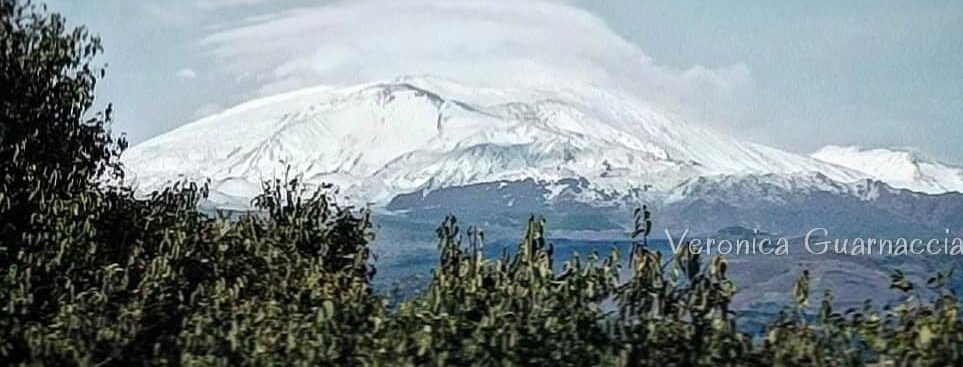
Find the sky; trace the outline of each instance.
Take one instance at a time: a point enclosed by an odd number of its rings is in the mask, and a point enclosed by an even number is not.
[[[564,1],[370,0],[356,1],[253,0],[47,0],[50,9],[62,13],[73,25],[84,25],[102,37],[106,53],[98,61],[108,64],[108,77],[97,86],[99,99],[115,104],[115,131],[124,131],[133,145],[196,119],[250,99],[319,84],[346,85],[388,79],[403,74],[434,74],[456,78],[472,84],[542,88],[575,88],[590,85],[624,92],[690,120],[736,137],[806,154],[828,144],[912,148],[946,163],[963,164],[963,1],[815,0],[800,2],[749,0],[718,1],[578,0]]]

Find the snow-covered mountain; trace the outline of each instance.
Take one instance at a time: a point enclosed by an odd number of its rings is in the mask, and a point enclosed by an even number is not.
[[[134,147],[122,157],[131,177],[142,192],[153,190],[176,179],[211,180],[212,198],[221,206],[244,206],[257,191],[261,180],[282,176],[288,166],[310,183],[332,182],[354,199],[383,205],[402,194],[484,183],[533,180],[551,187],[553,183],[570,178],[586,183],[579,199],[584,202],[650,191],[679,199],[680,187],[700,178],[736,176],[779,177],[776,181],[798,186],[824,185],[823,180],[847,184],[873,176],[851,169],[722,135],[691,125],[633,98],[590,87],[574,90],[532,90],[477,88],[430,76],[408,76],[389,81],[342,88],[316,87],[253,101],[186,125]]]
[[[827,146],[812,154],[812,158],[856,170],[896,188],[903,188],[923,193],[936,194],[951,192],[963,192],[963,168],[954,167],[928,159],[919,153],[907,150],[873,149],[853,147]]]
[[[546,90],[478,88],[431,76],[408,77],[344,88],[317,87],[252,101],[181,127],[131,148],[122,158],[131,181],[144,194],[178,180],[211,181],[209,204],[228,209],[246,209],[265,179],[282,178],[288,169],[309,184],[334,183],[353,204],[373,203],[386,222],[397,224],[391,241],[408,235],[404,228],[433,227],[448,213],[511,237],[529,214],[542,213],[561,231],[608,233],[620,239],[633,208],[644,202],[657,211],[657,226],[710,234],[725,226],[758,229],[774,233],[800,234],[818,226],[849,235],[928,235],[963,230],[963,194],[926,195],[962,189],[959,171],[903,153],[830,148],[808,157],[742,141],[689,124],[634,98],[597,88]]]

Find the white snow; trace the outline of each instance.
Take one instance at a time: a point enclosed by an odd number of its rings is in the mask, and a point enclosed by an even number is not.
[[[624,194],[648,184],[656,192],[668,192],[693,178],[709,176],[773,174],[794,177],[809,177],[816,172],[836,182],[850,183],[873,176],[837,165],[755,144],[747,143],[688,124],[679,117],[658,111],[636,98],[592,87],[552,90],[479,88],[432,76],[406,76],[388,81],[345,88],[317,87],[252,101],[181,127],[136,146],[122,156],[129,176],[144,193],[177,179],[212,180],[212,193],[231,198],[247,198],[262,180],[283,176],[288,166],[310,184],[333,183],[354,199],[382,205],[398,194],[478,183],[531,179],[550,183],[567,178],[585,178],[595,190]]]
[[[827,146],[812,154],[813,158],[862,172],[893,187],[931,194],[937,194],[949,192],[963,192],[963,169],[940,163],[926,157],[919,153],[908,150],[885,149],[879,148],[875,149],[856,147]]]

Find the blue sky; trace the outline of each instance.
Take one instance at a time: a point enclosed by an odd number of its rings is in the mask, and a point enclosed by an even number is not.
[[[499,5],[482,7],[485,23],[464,14],[450,14],[448,10],[407,10],[395,20],[390,11],[376,11],[377,1],[361,9],[345,2],[238,0],[52,0],[47,3],[75,24],[85,24],[104,38],[109,75],[99,88],[101,98],[115,103],[117,130],[126,131],[134,143],[247,99],[317,83],[354,83],[400,71],[417,71],[412,64],[457,73],[470,66],[478,54],[463,49],[477,46],[504,60],[545,62],[524,49],[543,47],[559,64],[545,70],[599,79],[603,85],[628,74],[632,92],[683,111],[688,118],[735,136],[806,154],[826,144],[912,147],[946,162],[963,163],[963,1],[819,0],[800,2],[766,1],[643,1],[587,0],[551,4],[517,1],[496,1]],[[390,41],[417,50],[404,65],[387,65],[408,51],[391,47]],[[504,30],[526,35],[532,40],[507,40],[496,37]],[[454,65],[414,62],[443,54]],[[594,66],[612,75],[572,70]],[[373,43],[392,50],[373,50],[358,46]],[[555,54],[564,50],[576,55],[569,58]],[[518,43],[512,50],[502,46]]]

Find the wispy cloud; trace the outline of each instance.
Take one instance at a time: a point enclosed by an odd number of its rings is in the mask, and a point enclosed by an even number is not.
[[[160,23],[164,25],[183,25],[189,22],[193,13],[186,7],[181,4],[170,4],[165,2],[149,1],[145,1],[140,4],[143,11],[149,19]]]
[[[268,2],[268,0],[198,0],[196,3],[198,7],[205,9],[216,9],[220,8],[242,6],[246,6],[264,3]]]
[[[353,84],[411,74],[434,74],[478,85],[542,88],[577,88],[588,85],[618,90],[673,109],[708,115],[728,115],[741,108],[752,84],[749,70],[743,64],[720,68],[694,67],[686,70],[663,67],[637,47],[623,39],[599,18],[583,10],[558,2],[535,1],[385,0],[344,2],[332,5],[301,8],[251,19],[208,36],[200,42],[209,52],[217,69],[259,85],[257,94],[269,94],[317,84]]]
[[[176,76],[183,79],[193,79],[197,78],[197,72],[194,70],[190,68],[182,68],[175,73]]]
[[[206,20],[215,21],[222,21],[219,12],[226,10],[234,10],[257,5],[282,3],[282,1],[256,0],[141,0],[140,6],[149,18],[166,25],[183,26]]]

